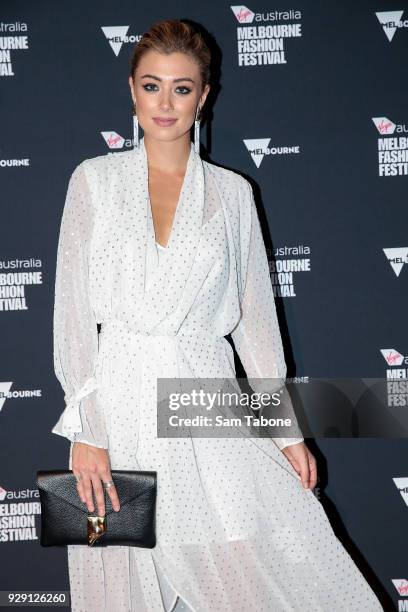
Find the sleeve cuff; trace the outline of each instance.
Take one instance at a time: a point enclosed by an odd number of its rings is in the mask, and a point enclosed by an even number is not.
[[[282,450],[287,447],[292,446],[301,442],[305,442],[303,437],[298,437],[300,438],[272,438],[275,443],[279,449],[280,450]]]
[[[65,396],[66,407],[59,419],[51,431],[55,433],[66,437],[74,442],[76,438],[75,434],[81,433],[83,432],[83,428],[80,411],[81,400],[98,388],[98,384],[95,377],[90,377],[76,394],[68,398]]]

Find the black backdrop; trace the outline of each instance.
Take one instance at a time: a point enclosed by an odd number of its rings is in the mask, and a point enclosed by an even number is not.
[[[122,150],[132,145],[131,99],[127,81],[131,49],[142,33],[157,19],[186,17],[202,24],[215,38],[219,63],[219,89],[201,132],[203,157],[244,174],[253,183],[274,273],[274,262],[281,275],[275,276],[278,307],[290,376],[407,378],[408,340],[406,321],[408,266],[407,208],[408,154],[408,116],[406,71],[408,43],[408,3],[334,1],[256,2],[241,8],[213,0],[193,6],[185,0],[165,1],[21,2],[2,2],[0,17],[1,125],[0,158],[1,195],[0,290],[0,454],[0,538],[2,558],[1,589],[49,590],[69,589],[65,551],[40,548],[38,498],[35,486],[36,469],[67,468],[68,441],[49,433],[63,408],[63,396],[52,367],[52,303],[58,230],[70,173],[81,160],[108,152],[113,142]],[[315,492],[322,501],[337,532],[389,609],[408,610],[407,526],[408,441],[379,439],[319,439],[309,443],[319,462],[320,480]],[[239,45],[266,43],[276,50],[270,54],[240,55]],[[284,275],[294,266],[301,270]]]

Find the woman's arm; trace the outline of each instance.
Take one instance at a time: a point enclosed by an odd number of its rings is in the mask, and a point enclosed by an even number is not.
[[[85,169],[86,160],[76,167],[70,178],[61,223],[57,255],[55,286],[54,319],[54,363],[55,373],[65,393],[66,407],[51,432],[64,436],[72,442],[81,442],[102,448],[108,448],[108,440],[102,408],[98,403],[95,370],[98,353],[98,339],[97,326],[89,295],[89,249],[94,217],[94,211]]]
[[[243,178],[242,183],[241,201],[244,206],[250,206],[250,219],[251,225],[248,257],[244,271],[245,277],[244,297],[242,303],[242,316],[238,324],[231,334],[236,349],[246,373],[251,387],[257,392],[264,392],[273,393],[284,386],[287,370],[277,315],[266,250],[263,238],[259,219],[255,204],[251,184]],[[284,448],[298,443],[304,440],[298,426],[289,395],[286,390],[285,417],[289,417],[296,426],[290,429],[297,432],[298,436],[289,438],[272,438],[280,450]]]

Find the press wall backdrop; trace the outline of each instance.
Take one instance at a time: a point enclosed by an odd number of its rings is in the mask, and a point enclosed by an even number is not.
[[[39,544],[40,510],[35,478],[37,469],[68,468],[68,441],[50,432],[64,406],[62,389],[54,376],[52,358],[52,311],[58,233],[69,177],[83,159],[132,147],[132,103],[128,85],[129,59],[134,45],[153,22],[167,18],[188,18],[204,26],[212,36],[218,76],[201,134],[202,157],[243,174],[252,182],[265,235],[290,377],[386,377],[400,381],[399,398],[405,407],[408,364],[407,297],[408,273],[408,85],[406,77],[408,54],[408,2],[334,1],[252,1],[245,6],[210,0],[205,3],[150,1],[27,2],[3,0],[0,9],[0,78],[1,98],[0,179],[1,183],[0,240],[0,590],[65,590],[69,588],[65,549],[44,549]],[[319,480],[315,493],[324,505],[334,529],[389,610],[408,610],[408,441],[403,439],[321,439],[307,441],[318,460]]]

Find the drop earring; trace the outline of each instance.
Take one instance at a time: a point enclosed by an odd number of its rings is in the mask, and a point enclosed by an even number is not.
[[[198,106],[197,109],[194,125],[194,148],[196,153],[199,154],[200,152],[200,130],[201,114],[201,110]]]
[[[133,144],[134,148],[139,148],[139,126],[138,119],[136,111],[136,105],[134,105],[133,114]]]

